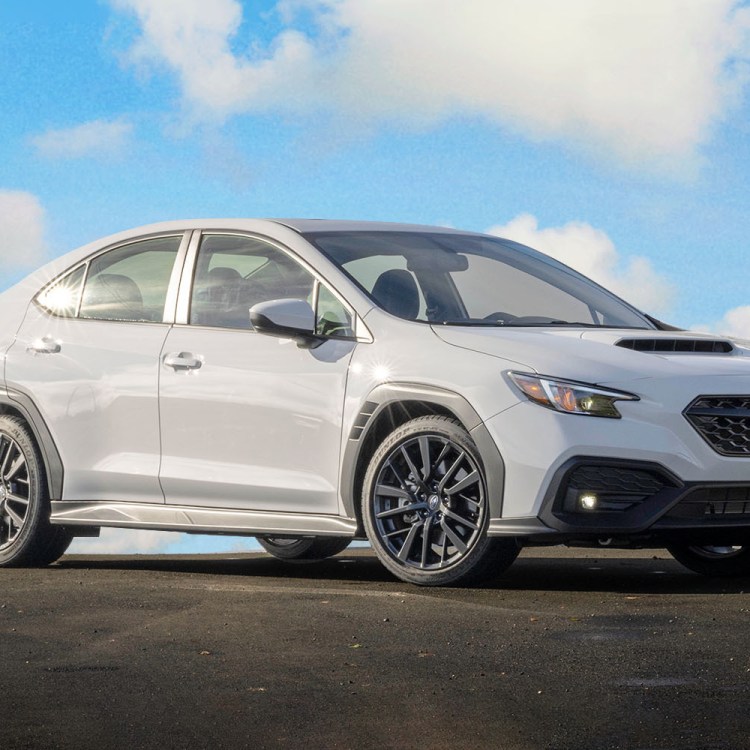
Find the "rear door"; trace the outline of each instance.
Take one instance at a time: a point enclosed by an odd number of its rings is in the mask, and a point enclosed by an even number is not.
[[[142,239],[111,248],[74,268],[40,293],[30,307],[7,357],[6,372],[8,387],[30,398],[41,412],[61,455],[64,468],[63,500],[164,501],[158,478],[160,451],[158,401],[159,355],[172,319],[181,262],[187,247],[187,237],[180,233]]]

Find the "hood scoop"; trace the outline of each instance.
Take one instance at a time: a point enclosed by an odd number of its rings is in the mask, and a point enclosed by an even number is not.
[[[616,346],[642,352],[682,354],[725,354],[731,352],[735,349],[730,342],[725,340],[716,340],[705,338],[696,339],[686,338],[673,338],[662,337],[658,338],[625,338],[616,342]]]

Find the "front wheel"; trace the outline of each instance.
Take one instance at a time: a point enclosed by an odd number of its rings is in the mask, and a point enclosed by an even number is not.
[[[324,559],[335,555],[347,548],[352,540],[347,537],[283,537],[261,536],[256,539],[268,553],[279,559],[289,561],[310,561]]]
[[[750,546],[746,545],[732,546],[702,546],[682,544],[674,544],[666,547],[670,554],[679,562],[690,570],[703,575],[713,577],[731,577],[750,576]]]
[[[393,431],[373,455],[365,475],[362,502],[362,514],[369,541],[383,565],[397,577],[408,582],[428,586],[472,583],[500,573],[512,564],[521,548],[515,539],[488,538],[489,509],[484,471],[478,451],[466,430],[456,420],[438,416],[425,416],[410,421]]]

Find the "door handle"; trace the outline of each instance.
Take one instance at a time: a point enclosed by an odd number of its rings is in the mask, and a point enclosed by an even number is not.
[[[59,353],[61,350],[61,343],[46,335],[45,337],[34,340],[27,346],[26,351],[35,354],[50,354]]]
[[[174,353],[165,354],[164,361],[164,365],[172,368],[177,371],[180,370],[188,370],[199,369],[203,363],[202,359],[190,352],[184,352]]]

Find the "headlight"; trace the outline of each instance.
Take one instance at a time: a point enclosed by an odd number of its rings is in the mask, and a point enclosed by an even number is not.
[[[508,375],[513,383],[531,400],[538,404],[564,413],[613,418],[621,418],[620,414],[615,406],[615,401],[638,401],[639,397],[629,393],[604,389],[596,386],[570,381],[555,379],[549,377],[510,371]]]

